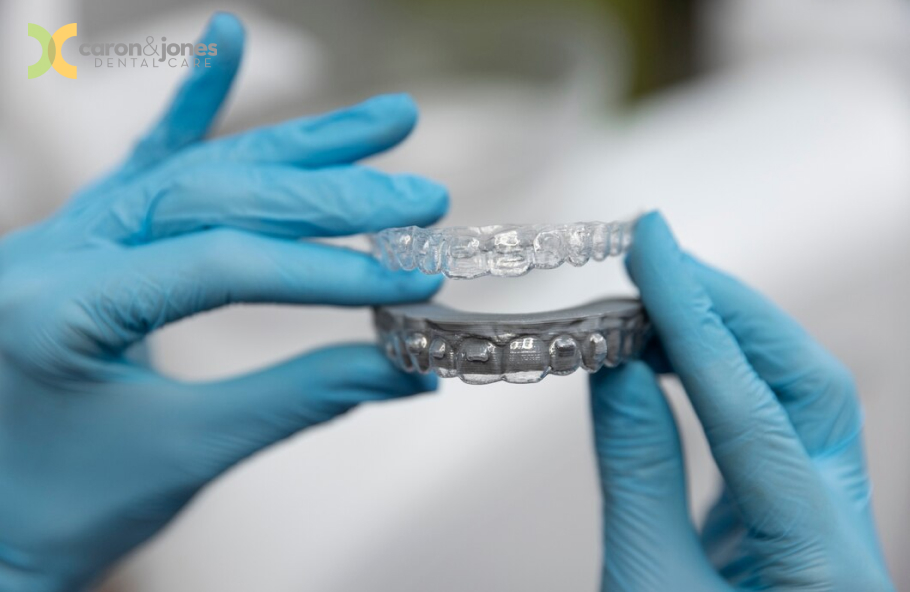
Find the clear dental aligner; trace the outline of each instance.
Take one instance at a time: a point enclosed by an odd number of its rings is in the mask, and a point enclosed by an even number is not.
[[[463,312],[431,303],[384,306],[374,309],[374,321],[382,348],[395,365],[406,371],[425,373],[434,372],[443,378],[458,377],[468,384],[489,384],[500,380],[521,384],[538,382],[548,375],[568,375],[580,368],[594,373],[603,366],[616,366],[638,354],[650,336],[650,325],[639,300],[614,298],[596,301],[585,305],[551,312],[527,314],[488,314]]]
[[[553,269],[567,262],[575,266],[582,266],[590,260],[600,261],[609,256],[616,256],[625,252],[631,243],[633,222],[581,222],[572,224],[512,225],[498,225],[478,227],[455,227],[427,229],[414,226],[382,230],[372,237],[374,255],[388,268],[410,270],[417,269],[426,274],[441,274],[454,279],[470,279],[487,275],[513,277],[524,275],[533,269]]]

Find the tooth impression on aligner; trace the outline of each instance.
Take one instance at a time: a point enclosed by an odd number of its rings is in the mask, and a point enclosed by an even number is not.
[[[601,261],[607,257],[622,255],[631,245],[631,222],[589,222],[562,225],[498,225],[479,227],[453,227],[438,229],[426,229],[412,226],[408,227],[386,229],[373,236],[373,253],[382,264],[391,269],[419,270],[426,274],[442,273],[452,279],[468,279],[489,275],[504,277],[515,277],[523,275],[533,269],[553,269],[567,261],[574,266],[582,266],[590,260]]]
[[[455,311],[439,305],[428,303],[385,306],[375,309],[374,320],[380,341],[390,359],[402,370],[425,373],[434,372],[444,378],[458,377],[470,384],[488,384],[499,381],[522,384],[538,382],[549,374],[565,375],[581,369],[594,373],[603,366],[615,366],[638,355],[650,335],[650,326],[639,302],[627,299],[606,299],[571,309],[541,313],[503,316]]]

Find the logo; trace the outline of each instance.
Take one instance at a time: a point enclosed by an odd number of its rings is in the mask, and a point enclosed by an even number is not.
[[[51,35],[45,28],[28,22],[28,36],[36,39],[42,46],[42,55],[37,62],[28,67],[28,78],[32,79],[41,76],[52,66],[62,76],[72,79],[77,79],[77,67],[66,62],[62,55],[62,46],[66,40],[77,35],[77,23],[71,23],[61,27]]]
[[[165,66],[170,68],[211,67],[211,56],[217,56],[217,43],[167,43],[167,37],[161,37],[161,45],[157,44],[153,36],[146,36],[144,45],[137,43],[84,43],[79,46],[79,53],[84,56],[94,56],[94,68],[121,68],[157,68]]]
[[[78,48],[81,61],[88,57],[94,60],[94,68],[146,68],[155,69],[163,67],[172,68],[210,68],[218,50],[216,43],[183,43],[167,42],[167,37],[161,37],[159,44],[154,36],[147,36],[144,43],[128,42],[109,43],[105,42],[82,43]],[[28,36],[38,40],[42,47],[42,55],[38,61],[28,67],[29,79],[36,78],[42,75],[52,67],[62,76],[72,79],[77,79],[77,67],[63,59],[61,50],[65,41],[77,35],[77,23],[72,23],[62,26],[52,35],[42,27],[29,22],[28,27]]]

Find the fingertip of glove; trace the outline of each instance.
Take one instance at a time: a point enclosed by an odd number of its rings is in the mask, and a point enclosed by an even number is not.
[[[645,229],[650,225],[661,225],[668,229],[668,226],[666,220],[660,210],[656,209],[647,212],[638,218],[635,223],[635,228],[636,232]]]
[[[656,285],[663,285],[668,279],[667,273],[677,273],[676,270],[681,268],[683,263],[683,254],[665,218],[657,211],[653,211],[641,217],[636,223],[633,242],[625,261],[626,268],[632,280],[644,291]]]
[[[444,282],[444,277],[440,275],[428,275],[416,270],[390,270],[373,259],[370,263],[370,272],[373,277],[376,298],[368,303],[372,305],[395,304],[410,302],[420,302],[429,299],[440,289]]]
[[[424,374],[405,372],[394,366],[377,345],[369,347],[369,354],[365,356],[363,351],[358,353],[359,363],[358,374],[363,375],[375,375],[391,396],[406,396],[435,391],[438,387],[439,378],[434,374]]]
[[[374,112],[377,116],[394,121],[403,129],[410,131],[417,123],[419,112],[417,105],[412,96],[406,93],[394,93],[374,96],[360,103],[357,107]]]
[[[630,421],[637,424],[650,423],[653,419],[652,415],[666,404],[660,391],[656,376],[646,363],[636,360],[615,368],[602,371],[592,377],[591,398],[592,413],[596,420],[611,421],[615,418],[625,422]]]
[[[630,251],[630,256],[634,256],[639,250],[650,250],[651,248],[670,247],[676,248],[676,241],[666,220],[659,211],[655,210],[644,215],[638,219],[635,225],[633,245]]]
[[[443,284],[445,278],[440,275],[428,275],[416,270],[411,271],[401,271],[395,272],[409,287],[411,292],[416,294],[416,300],[422,300],[427,299],[439,291]]]
[[[226,11],[216,11],[210,18],[203,39],[210,40],[217,38],[243,38],[245,35],[245,30],[243,25],[239,18],[234,14]]]
[[[243,32],[244,29],[241,21],[234,13],[227,11],[220,11],[220,10],[213,13],[209,20],[209,28],[217,28],[222,31],[227,32],[232,30],[236,32]]]
[[[323,378],[322,383],[324,387],[341,391],[372,393],[365,399],[358,401],[391,399],[419,394],[436,390],[438,386],[438,378],[434,375],[424,375],[402,371],[393,364],[375,343],[364,343],[333,346],[309,354],[307,371],[311,372],[314,367]]]
[[[235,14],[227,12],[219,11],[212,14],[198,43],[210,45],[209,54],[213,56],[205,60],[210,66],[196,68],[196,75],[201,77],[229,73],[228,79],[232,79],[238,68],[242,57],[245,38],[245,30],[243,24]],[[214,56],[211,51],[218,51]]]
[[[432,224],[447,212],[449,205],[449,192],[445,186],[420,176],[409,174],[399,174],[394,177],[394,182],[398,191],[407,198],[421,205],[427,211],[422,220],[413,222],[418,225]]]
[[[592,389],[599,395],[605,395],[609,393],[611,397],[616,394],[622,395],[632,393],[636,390],[633,386],[647,383],[647,381],[655,379],[653,372],[646,363],[640,360],[632,360],[615,368],[605,368],[591,376]]]
[[[438,388],[439,380],[435,374],[423,374],[406,372],[395,367],[393,370],[397,375],[396,379],[387,381],[383,383],[383,389],[387,395],[383,398],[399,398],[435,392]]]
[[[428,393],[437,391],[439,387],[439,378],[434,374],[418,374],[414,377],[417,379],[418,387],[417,393]]]

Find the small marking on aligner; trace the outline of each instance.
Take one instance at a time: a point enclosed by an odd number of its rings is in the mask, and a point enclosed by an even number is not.
[[[493,345],[488,342],[481,344],[469,344],[464,346],[464,359],[471,362],[486,362],[490,359],[493,349]]]
[[[433,358],[438,359],[442,359],[446,356],[447,350],[447,345],[445,341],[437,338],[432,342],[430,349],[430,353]]]

